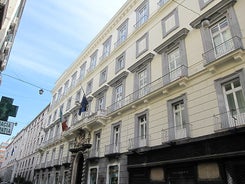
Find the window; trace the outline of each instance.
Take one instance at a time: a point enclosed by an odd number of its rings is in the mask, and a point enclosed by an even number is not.
[[[138,82],[137,80],[139,88],[138,94],[140,98],[141,97],[147,94],[148,92],[147,84],[149,83],[149,79],[148,79],[149,77],[147,69],[145,69],[143,70],[138,72]]]
[[[92,91],[93,79],[91,79],[87,84],[86,93],[87,95],[91,93]]]
[[[138,121],[139,133],[139,147],[142,147],[146,145],[147,131],[146,133],[147,127],[146,114],[143,115],[138,117]]]
[[[75,105],[78,101],[80,104],[81,91],[79,91],[81,90],[77,91],[75,99]]]
[[[123,98],[123,85],[121,84],[116,87],[115,88],[115,108],[117,109],[121,107],[122,105],[122,101],[121,101]]]
[[[219,119],[220,124],[220,128],[222,128],[233,127],[245,124],[244,122],[245,116],[245,104],[244,75],[244,71],[242,70],[228,76],[215,81],[216,92],[218,97],[219,108],[220,112],[220,117],[215,117]]]
[[[49,154],[48,150],[46,153],[45,159],[45,163],[47,166],[47,161]]]
[[[118,122],[117,124],[113,125],[112,130],[113,130],[112,139],[112,152],[114,153],[118,153],[120,150],[120,125]]]
[[[136,12],[136,21],[135,28],[139,28],[142,25],[148,20],[149,14],[149,5],[148,0],[146,0],[135,10]]]
[[[135,137],[134,138],[129,140],[129,149],[134,149],[136,148],[148,146],[148,120],[149,114],[148,110],[146,110],[142,112],[135,115],[135,122],[134,133]]]
[[[213,1],[214,0],[199,0],[199,5],[201,10],[207,6],[207,5]]]
[[[234,79],[234,80],[224,84],[222,87],[225,95],[225,101],[227,110],[231,112],[233,111],[233,115],[237,115],[239,113],[244,113],[245,111],[245,101],[244,97],[243,92],[239,78]]]
[[[214,55],[215,53],[216,58],[221,56],[234,49],[234,45],[232,40],[231,31],[230,31],[227,19],[223,19],[223,20],[219,22],[210,28],[210,29],[212,40],[214,51]]]
[[[80,68],[80,74],[79,79],[81,80],[85,77],[86,65],[86,61],[85,64],[84,62]]]
[[[100,147],[101,136],[101,132],[97,132],[95,133],[95,137],[94,142],[95,140],[94,144],[94,148],[95,154],[94,155],[95,157],[99,157]]]
[[[97,103],[97,111],[100,111],[103,110],[101,111],[105,110],[105,96],[103,95],[99,97],[98,96]]]
[[[63,154],[64,146],[62,146],[64,145],[60,146],[58,158],[59,164],[60,166],[62,164]]]
[[[71,83],[71,87],[74,87],[76,84],[77,72],[75,72],[72,76]]]
[[[53,138],[54,128],[53,126],[50,130],[49,135],[49,139],[52,139]]]
[[[48,119],[48,125],[52,124],[51,123],[52,116],[50,115]]]
[[[53,121],[55,121],[57,116],[57,109],[56,109],[53,115]]]
[[[97,61],[97,49],[90,57],[90,64],[89,71],[95,70],[93,69],[96,67]]]
[[[108,167],[107,176],[108,174],[107,180],[107,184],[117,184],[121,183],[119,181],[119,166],[117,165],[109,165]]]
[[[57,124],[56,127],[55,133],[55,137],[59,135],[60,133],[60,124]]]
[[[162,20],[162,25],[163,37],[165,37],[171,32],[179,27],[178,9],[175,9]]]
[[[69,110],[71,107],[71,103],[72,97],[70,97],[67,102],[66,110]]]
[[[126,40],[128,32],[128,18],[126,21],[121,24],[117,30],[118,30],[118,39],[116,43],[115,42],[115,47],[116,47],[118,46]]]
[[[100,73],[100,79],[99,84],[102,85],[105,81],[106,83],[107,77],[107,73],[108,67],[104,68]]]
[[[115,73],[117,73],[122,70],[125,66],[125,51],[124,53],[120,55],[120,56],[116,58],[115,69]]]
[[[49,161],[53,162],[54,161],[56,149],[53,149],[52,151],[51,160]]]
[[[89,168],[89,184],[97,184],[98,176],[98,168],[96,167],[91,167],[93,168]]]
[[[113,36],[110,36],[103,44],[103,52],[101,57],[101,61],[102,60],[108,56],[109,56],[111,47],[111,37]]]
[[[113,87],[112,100],[112,105],[107,108],[108,111],[114,111],[118,109],[119,108],[121,108],[124,103],[123,104],[123,99],[125,95],[125,84],[126,80],[125,80],[128,74],[128,72],[127,71],[123,71],[110,81],[108,83],[109,86]]]
[[[129,71],[135,73],[134,86],[134,100],[144,96],[149,93],[150,89],[151,89],[149,83],[150,85],[151,77],[151,62],[155,54],[149,53],[146,55],[128,68]]]
[[[58,102],[61,98],[62,96],[62,87],[58,90],[58,94],[57,98]]]
[[[147,33],[143,35],[140,39],[136,41],[136,58],[138,57],[147,51],[149,46],[148,45],[148,33]]]
[[[167,103],[168,113],[169,128],[168,137],[169,135],[168,140],[182,139],[183,138],[189,137],[190,132],[189,128],[188,117],[186,101],[186,95],[183,95],[179,97],[168,101]]]
[[[175,80],[180,77],[182,73],[181,70],[181,65],[182,65],[180,57],[180,52],[179,48],[176,48],[176,49],[167,54],[168,65],[169,71],[170,82]]]
[[[76,112],[75,111],[72,115],[72,124],[76,124],[77,122],[78,117],[78,113]]]
[[[57,94],[56,92],[53,96],[52,101],[53,105],[56,101],[57,99]]]
[[[69,85],[69,81],[68,79],[65,83],[64,88],[64,95],[66,95],[68,91]]]
[[[233,6],[237,1],[221,1],[205,12],[205,18],[209,20],[210,26],[203,26],[202,24],[203,16],[200,16],[189,24],[192,26],[192,27],[198,29],[200,28],[202,40],[204,51],[203,55],[204,61],[204,65],[208,64],[212,62],[216,61],[216,59],[225,55],[231,52],[236,49],[240,49],[243,48],[241,39],[242,35],[238,20],[237,21],[236,13]],[[198,0],[207,4],[212,1],[204,1]],[[217,14],[217,10],[220,12]],[[223,61],[218,61],[221,62]]]
[[[164,84],[167,84],[173,81],[182,77],[187,76],[188,72],[187,67],[187,58],[185,44],[185,40],[184,40],[187,35],[189,31],[187,29],[183,28],[155,49],[153,50],[162,55],[163,67],[163,80]],[[171,44],[174,43],[176,44]]]

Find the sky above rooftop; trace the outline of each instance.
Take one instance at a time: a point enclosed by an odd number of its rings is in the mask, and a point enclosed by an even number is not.
[[[88,0],[90,1],[76,0],[67,1],[63,0],[44,0],[40,1],[36,0],[27,0],[26,4],[10,55],[9,61],[6,69],[2,74],[2,83],[0,87],[0,96],[6,96],[14,99],[14,105],[20,106],[16,117],[9,117],[9,121],[18,123],[13,130],[12,137],[24,128],[50,103],[52,94],[48,91],[54,87],[56,81],[59,77],[76,59],[83,50],[120,8],[127,0]],[[10,135],[0,135],[0,143],[12,138]],[[40,88],[47,89],[41,96],[38,92],[40,89],[34,86],[39,86]],[[14,77],[12,78],[6,75]]]

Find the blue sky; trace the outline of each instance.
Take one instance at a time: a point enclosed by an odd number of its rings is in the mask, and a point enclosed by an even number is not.
[[[2,76],[2,84],[0,87],[0,96],[6,96],[14,99],[14,105],[20,106],[16,118],[10,117],[8,120],[19,124],[13,128],[12,136],[15,135],[30,123],[51,101],[51,92],[45,91],[41,96],[38,92],[39,89],[15,79],[3,75],[7,74],[17,78],[51,91],[54,86],[55,82],[68,66],[70,66],[83,50],[127,0],[73,0],[69,1],[63,0],[27,0],[26,4],[15,40],[11,52],[7,67]],[[12,137],[0,134],[0,143]]]

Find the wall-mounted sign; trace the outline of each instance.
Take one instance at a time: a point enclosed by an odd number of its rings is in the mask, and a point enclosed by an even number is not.
[[[16,123],[4,121],[0,120],[0,134],[11,135],[12,133],[13,128],[15,124]]]
[[[4,121],[8,121],[8,118],[9,116],[16,117],[17,112],[18,110],[18,106],[13,105],[13,99],[11,98],[7,98],[9,97],[2,96],[0,103],[0,120]]]

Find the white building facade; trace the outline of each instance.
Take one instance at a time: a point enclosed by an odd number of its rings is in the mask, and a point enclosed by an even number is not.
[[[39,150],[40,157],[35,168],[35,184],[63,183],[106,184],[142,184],[146,183],[197,184],[211,183],[220,184],[241,184],[245,182],[244,174],[245,162],[244,152],[245,124],[244,114],[245,104],[245,77],[244,32],[245,22],[243,21],[245,1],[239,0],[195,0],[191,1],[169,0],[128,0],[100,33],[96,36],[73,64],[60,76],[53,89],[53,98],[44,128],[45,138]],[[88,104],[84,110],[82,99],[85,93]]]

